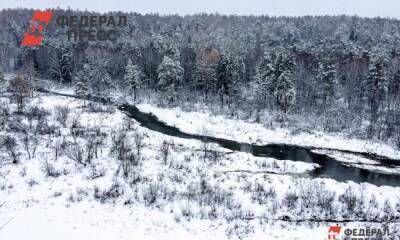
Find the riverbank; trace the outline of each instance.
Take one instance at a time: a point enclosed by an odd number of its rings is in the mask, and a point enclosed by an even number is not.
[[[141,102],[135,105],[140,111],[153,114],[160,120],[169,125],[174,126],[187,133],[192,134],[196,134],[227,139],[240,142],[259,145],[276,144],[282,143],[314,148],[334,149],[355,152],[374,154],[393,159],[400,160],[400,150],[382,141],[350,138],[343,134],[339,133],[333,134],[320,131],[305,131],[276,127],[272,129],[268,124],[261,123],[229,118],[224,115],[215,115],[211,109],[204,105],[198,105],[194,104],[194,111],[184,111],[181,107],[167,108],[157,107],[152,97],[156,97],[152,91]],[[113,94],[113,99],[117,102],[124,103],[133,101],[132,96],[120,92]],[[54,91],[66,94],[74,94],[73,89],[61,85],[53,88]]]
[[[267,125],[260,123],[249,122],[237,119],[229,119],[221,115],[217,116],[212,114],[207,108],[203,108],[197,112],[187,112],[178,107],[169,109],[156,107],[152,104],[143,103],[136,105],[141,111],[154,114],[162,121],[169,125],[174,126],[187,133],[205,135],[233,140],[252,144],[263,145],[274,143],[281,143],[312,147],[344,150],[358,152],[372,153],[394,159],[400,159],[400,150],[396,149],[388,144],[380,142],[356,139],[350,139],[340,134],[331,134],[318,131],[310,133],[301,132],[295,133],[287,129],[281,128],[269,129]]]

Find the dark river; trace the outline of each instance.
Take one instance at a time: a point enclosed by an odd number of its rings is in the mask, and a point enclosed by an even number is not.
[[[212,137],[186,133],[175,127],[170,126],[162,122],[155,116],[151,114],[142,112],[134,106],[125,104],[118,106],[119,110],[123,111],[130,117],[136,120],[144,127],[170,136],[188,139],[194,139],[206,142],[218,143],[221,147],[234,151],[238,151],[250,153],[255,156],[265,157],[269,157],[281,160],[286,160],[299,161],[319,164],[321,167],[309,172],[309,176],[315,178],[320,177],[331,178],[338,181],[353,181],[358,183],[367,182],[379,186],[387,185],[390,186],[400,186],[400,175],[393,175],[375,172],[345,165],[331,157],[326,155],[312,152],[316,148],[304,147],[294,145],[280,144],[256,145],[238,142],[230,140]],[[379,161],[383,166],[392,167],[400,165],[400,161],[390,159],[380,156],[376,156],[365,153],[354,153],[346,151],[339,151],[350,154],[356,154],[374,160]]]

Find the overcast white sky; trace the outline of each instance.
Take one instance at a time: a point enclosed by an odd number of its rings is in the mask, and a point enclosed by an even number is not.
[[[28,7],[38,9],[53,8],[58,7],[65,8],[70,7],[73,9],[85,9],[103,12],[112,10],[133,11],[143,13],[156,12],[164,14],[189,14],[202,12],[211,13],[217,12],[222,14],[257,15],[263,14],[270,15],[287,15],[291,16],[314,15],[339,15],[341,14],[371,17],[379,16],[384,17],[392,17],[400,19],[400,0],[104,0],[100,1],[90,0],[0,0],[0,8]]]

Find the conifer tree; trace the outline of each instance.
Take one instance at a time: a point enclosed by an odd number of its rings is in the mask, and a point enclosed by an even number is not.
[[[295,99],[295,88],[293,80],[294,70],[295,63],[293,58],[281,52],[273,61],[268,57],[264,58],[264,59],[259,67],[258,80],[258,86],[260,94],[266,98],[272,95],[276,103],[285,114],[294,101]]]
[[[204,98],[207,99],[210,93],[212,93],[216,88],[216,84],[217,80],[216,75],[215,64],[212,63],[208,61],[204,58],[201,59],[201,60],[197,62],[194,73],[194,83],[195,89],[201,90],[204,94]]]
[[[270,56],[266,55],[261,62],[258,67],[256,78],[256,90],[258,97],[261,101],[262,105],[266,104],[269,99],[273,96],[275,89],[275,87],[273,87],[277,84],[275,83],[276,79],[274,73],[275,72],[274,65],[271,60]]]
[[[89,94],[89,87],[88,85],[90,80],[91,74],[91,69],[89,64],[87,63],[85,63],[80,71],[77,73],[76,78],[75,91],[76,95],[80,98],[86,99]]]
[[[335,99],[335,94],[337,82],[337,74],[335,68],[335,66],[332,61],[328,60],[322,60],[320,64],[319,65],[319,72],[318,77],[319,83],[321,86],[323,105],[324,107],[328,105],[332,104],[334,97]]]
[[[1,91],[4,91],[5,85],[5,79],[4,74],[1,68],[0,69],[0,83]]]
[[[4,75],[4,74],[1,68],[0,69],[0,81],[4,81],[5,80]]]
[[[164,56],[163,60],[159,66],[158,69],[158,76],[159,78],[158,87],[169,95],[167,97],[169,102],[170,103],[174,102],[177,96],[177,91],[180,86],[183,76],[183,69],[178,61],[174,60],[167,56]]]
[[[384,64],[382,60],[373,60],[369,67],[368,78],[367,76],[368,84],[368,101],[369,103],[371,116],[375,116],[377,115],[385,96],[386,73],[385,72],[384,68]]]
[[[143,73],[142,73],[137,65],[133,65],[131,60],[129,59],[125,69],[125,72],[124,79],[129,85],[132,89],[133,91],[134,99],[136,102],[137,94],[137,88],[138,90],[141,86],[143,77]]]
[[[294,101],[295,97],[295,90],[293,82],[293,72],[289,69],[285,70],[279,75],[275,92],[277,103],[283,112],[286,113]]]
[[[368,128],[368,133],[370,137],[374,136],[374,135],[380,138],[382,128],[383,124],[379,123],[381,117],[383,117],[381,113],[383,109],[383,104],[385,97],[385,90],[387,82],[383,59],[379,58],[372,60],[370,64],[367,79],[368,84],[367,89],[368,102],[370,115],[370,124]]]

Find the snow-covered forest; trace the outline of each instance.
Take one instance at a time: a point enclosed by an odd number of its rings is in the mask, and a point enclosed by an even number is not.
[[[61,238],[55,231],[68,232],[76,239],[95,236],[99,239],[115,239],[116,233],[122,239],[206,239],[319,239],[326,236],[328,226],[338,224],[352,228],[363,227],[389,228],[391,234],[388,239],[399,239],[400,229],[400,20],[343,16],[294,17],[234,16],[203,14],[185,16],[129,13],[107,13],[128,15],[128,25],[119,28],[120,35],[116,41],[68,41],[65,29],[51,23],[46,30],[43,45],[36,47],[20,47],[21,41],[33,11],[26,9],[7,9],[0,11],[0,239],[22,239],[29,236],[39,239]],[[55,9],[54,15],[92,15],[98,13]],[[29,222],[26,232],[20,229]]]

